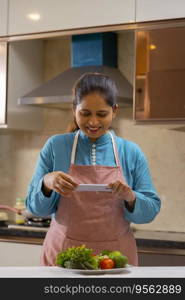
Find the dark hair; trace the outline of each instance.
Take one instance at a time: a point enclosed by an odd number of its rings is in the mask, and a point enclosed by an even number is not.
[[[115,82],[108,76],[104,74],[98,73],[85,73],[76,81],[74,85],[72,90],[73,94],[73,108],[75,109],[78,104],[80,104],[83,98],[84,97],[91,93],[97,93],[101,95],[105,100],[107,104],[113,108],[117,103],[117,88]],[[74,119],[74,123],[69,126],[67,131],[70,132],[74,131],[79,128]]]
[[[82,98],[91,93],[99,93],[112,108],[116,105],[117,97],[117,88],[115,82],[108,76],[103,74],[97,73],[85,73],[77,80],[73,88],[73,107],[75,107],[82,102]]]

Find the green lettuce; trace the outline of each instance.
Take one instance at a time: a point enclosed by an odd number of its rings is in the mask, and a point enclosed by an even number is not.
[[[93,250],[85,247],[85,245],[82,245],[78,247],[73,247],[69,248],[66,250],[59,253],[58,254],[56,258],[56,265],[66,268],[77,269],[98,269],[98,258],[97,256],[93,256]]]

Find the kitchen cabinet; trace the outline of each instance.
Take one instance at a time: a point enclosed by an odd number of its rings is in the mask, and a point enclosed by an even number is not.
[[[0,265],[1,267],[6,266],[39,266],[40,264],[40,258],[42,246],[40,245],[28,244],[18,243],[4,242],[0,242],[0,254],[1,252],[0,259]]]
[[[143,248],[138,251],[139,266],[185,266],[185,254],[184,250],[180,249],[168,249],[162,248],[164,249],[152,248]]]
[[[46,0],[26,0],[22,1],[18,0],[9,0],[9,25],[8,34],[11,35],[25,34],[61,30],[99,26],[116,24],[131,23],[135,22],[135,0],[118,0],[114,1],[110,0],[80,0],[76,1],[72,0],[52,0],[54,1]]]
[[[43,111],[38,108],[30,107],[22,107],[17,104],[18,98],[37,86],[42,83],[42,41],[38,40],[29,40],[31,41],[10,42],[12,43],[2,42],[0,44],[0,82],[0,101],[1,105],[0,116],[0,128],[31,130],[42,129],[42,121]]]
[[[8,0],[0,0],[0,37],[8,35],[7,34],[8,18]]]
[[[171,26],[168,28],[164,28],[140,30],[136,31],[136,49],[135,96],[135,120],[139,121],[156,120],[185,120],[185,103],[184,99],[185,89],[184,81],[185,71],[185,63],[184,59],[185,45],[184,26],[178,27],[174,26],[175,21],[171,21]]]
[[[185,16],[185,1],[183,0],[175,0],[177,1],[171,0],[167,0],[163,1],[159,0],[136,0],[136,22],[150,21],[157,20],[173,19],[178,18],[184,18]]]
[[[1,42],[0,45],[0,126],[4,126],[6,123],[6,87],[7,69],[7,43],[5,42]]]

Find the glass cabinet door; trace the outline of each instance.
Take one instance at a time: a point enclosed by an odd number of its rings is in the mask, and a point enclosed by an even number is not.
[[[7,77],[7,43],[5,42],[0,42],[0,128],[2,127],[6,127],[6,99],[7,83],[6,85]]]
[[[173,28],[165,28],[146,30],[140,30],[136,31],[136,66],[135,89],[135,120],[140,120],[144,121],[149,120],[185,120],[185,27],[179,27]]]

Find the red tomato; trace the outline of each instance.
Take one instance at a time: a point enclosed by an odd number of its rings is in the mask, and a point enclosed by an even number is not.
[[[100,261],[100,268],[103,269],[110,269],[114,268],[115,264],[113,260],[109,258],[104,258],[104,259]]]

